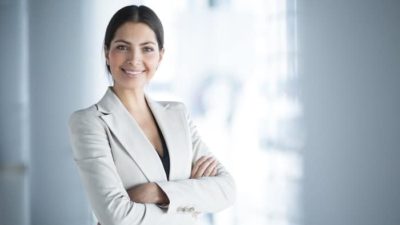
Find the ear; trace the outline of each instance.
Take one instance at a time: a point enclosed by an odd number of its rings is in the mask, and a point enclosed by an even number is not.
[[[109,66],[109,51],[107,47],[105,45],[104,47],[104,52],[107,66],[108,64]]]
[[[162,61],[165,50],[163,47],[159,52],[159,57],[160,55],[159,62],[160,63]]]

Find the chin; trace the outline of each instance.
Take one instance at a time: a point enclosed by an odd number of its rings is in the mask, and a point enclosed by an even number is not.
[[[113,86],[118,89],[133,90],[143,90],[145,88],[146,84],[147,83],[142,81],[140,82],[134,81],[136,82],[114,82],[114,84]]]

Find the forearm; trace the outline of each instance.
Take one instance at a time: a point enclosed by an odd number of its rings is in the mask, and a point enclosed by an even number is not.
[[[129,196],[131,200],[131,201],[139,203],[149,203],[161,205],[165,205],[169,204],[169,200],[167,196],[161,188],[155,183],[151,182],[152,183],[147,183],[138,185],[131,188],[127,190]]]
[[[157,182],[160,187],[167,195],[170,202],[168,206],[168,212],[178,212],[183,209],[193,209],[194,212],[216,212],[226,208],[231,205],[232,205],[235,199],[235,194],[236,190],[234,182],[232,178],[227,172],[213,177],[203,177],[199,179],[187,179],[162,182]]]
[[[169,205],[169,200],[166,194],[160,187],[157,183],[151,182],[139,185],[138,185],[127,190],[129,196],[131,201],[139,203],[151,203],[161,205]],[[218,162],[215,158],[211,157],[206,157],[204,156],[195,162],[192,169],[191,179],[198,179],[202,177],[215,176],[217,172],[217,168]]]

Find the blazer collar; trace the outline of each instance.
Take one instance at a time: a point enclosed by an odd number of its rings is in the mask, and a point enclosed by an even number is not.
[[[112,87],[109,87],[103,97],[97,104],[98,111],[106,115],[110,114],[116,111],[116,109],[122,110],[120,109],[124,108],[127,113],[127,111],[125,107],[117,96],[112,89]],[[156,110],[156,111],[160,110],[164,110],[168,108],[169,108],[170,104],[163,105],[153,100],[145,93],[145,97],[146,101],[149,105],[151,110]]]
[[[139,166],[149,181],[165,181],[167,178],[161,161],[153,146],[149,141],[136,121],[131,115],[110,87],[106,92],[104,96],[97,105],[98,110],[102,113],[101,117],[105,122],[115,136],[131,157]],[[176,113],[168,112],[169,104],[163,105],[158,102],[154,101],[146,94],[145,95],[146,100],[155,118],[157,123],[160,128],[168,147],[170,158],[170,178],[172,179],[177,171],[174,171],[174,166],[172,166],[174,162],[174,149],[176,149],[176,140],[170,135],[175,131],[174,120],[176,123]]]

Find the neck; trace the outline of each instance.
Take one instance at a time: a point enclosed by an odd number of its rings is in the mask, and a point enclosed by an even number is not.
[[[144,91],[142,90],[132,90],[119,88],[113,85],[112,89],[129,112],[133,113],[136,112],[147,110],[147,106],[145,98]]]

